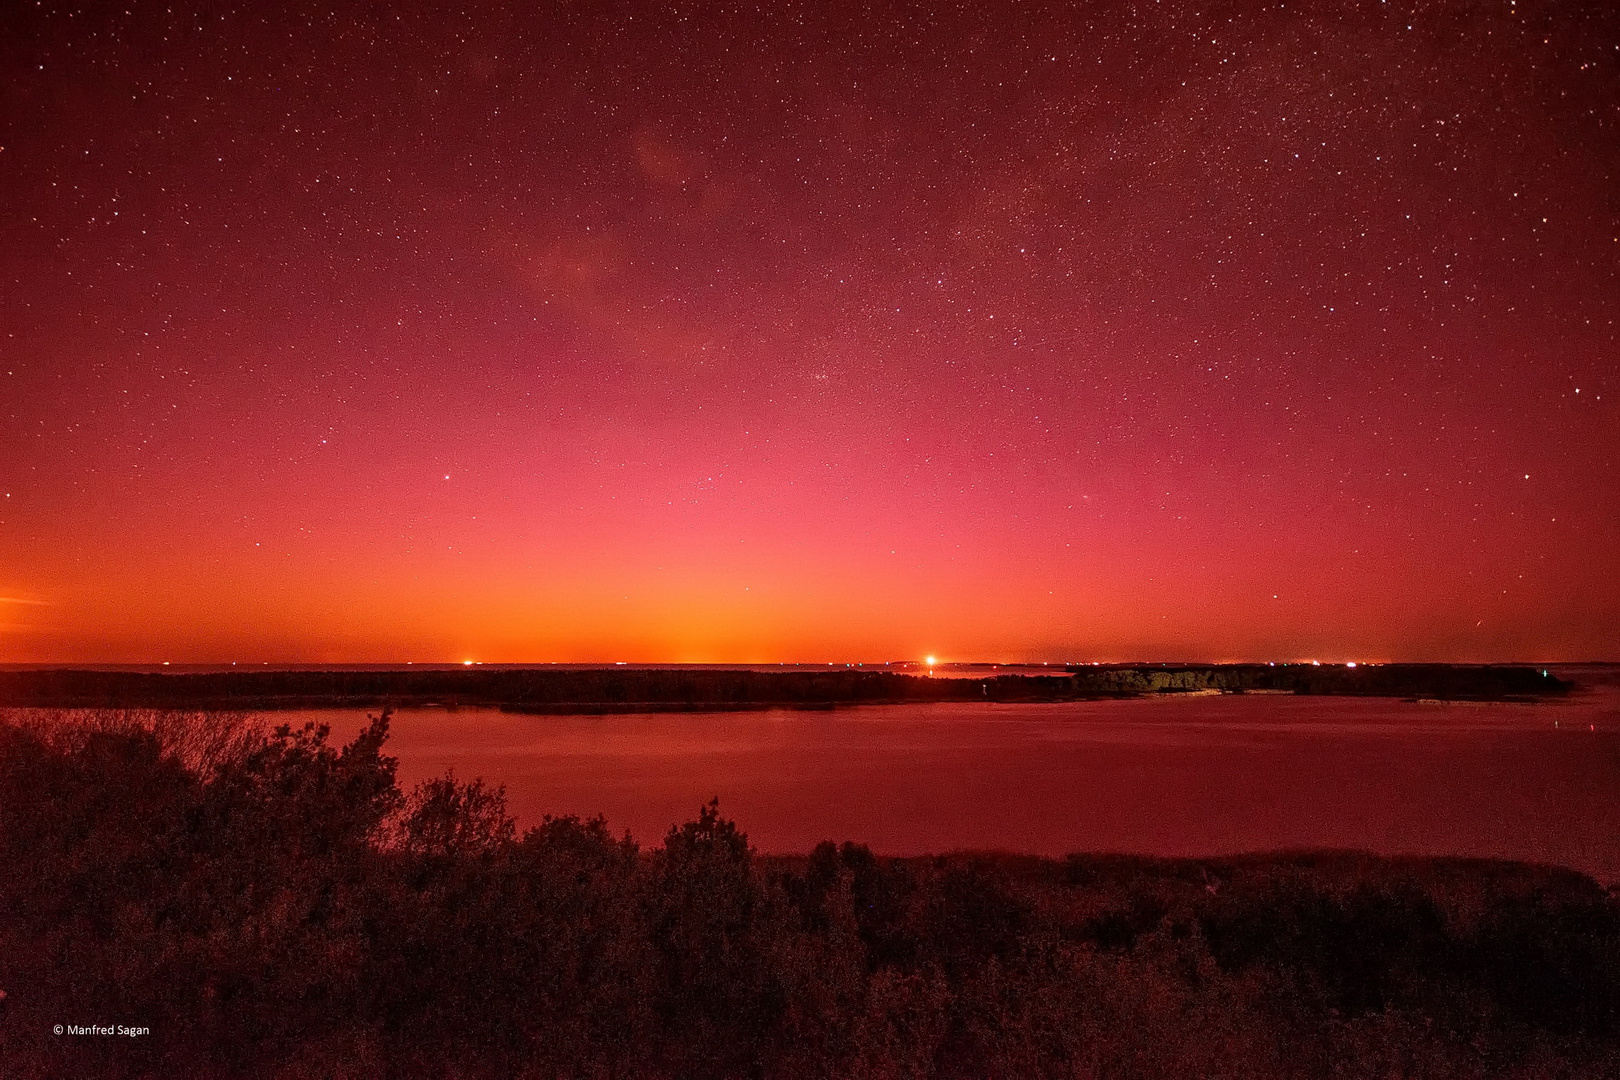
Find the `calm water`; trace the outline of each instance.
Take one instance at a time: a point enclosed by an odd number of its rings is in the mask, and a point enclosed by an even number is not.
[[[527,716],[488,710],[405,710],[396,715],[392,744],[405,785],[446,771],[506,783],[511,810],[526,825],[546,814],[605,815],[611,826],[649,845],[715,795],[763,852],[805,851],[822,839],[854,839],[890,855],[977,848],[1059,854],[1075,851],[1127,851],[1174,855],[1226,853],[1294,847],[1356,847],[1380,852],[1496,856],[1566,864],[1611,880],[1620,879],[1620,696],[1604,688],[1569,702],[1535,705],[1438,705],[1381,699],[1227,696],[1034,705],[956,704],[858,707],[831,712],[696,713],[589,717]],[[364,722],[364,711],[331,709],[278,716],[326,721],[345,739]]]

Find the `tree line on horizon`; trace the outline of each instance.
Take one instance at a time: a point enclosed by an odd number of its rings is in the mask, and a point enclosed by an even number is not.
[[[1063,861],[1005,854],[882,859],[858,844],[823,844],[802,857],[761,857],[712,801],[649,849],[597,819],[550,818],[520,831],[499,788],[446,775],[403,792],[388,753],[386,711],[340,748],[317,726],[263,728],[223,714],[106,711],[0,714],[0,1065],[9,1076],[633,1077],[695,1080],[932,1077],[1591,1078],[1620,1076],[1620,898],[1577,872],[1481,860],[1396,860],[1342,852],[1188,860],[1075,855]],[[127,1024],[151,1029],[143,1038],[53,1036],[54,1023]]]
[[[688,709],[953,701],[1027,702],[1076,700],[1206,690],[1474,699],[1526,698],[1565,693],[1574,685],[1544,669],[1518,665],[1387,664],[1358,666],[1296,664],[1160,665],[1085,666],[1049,675],[997,675],[980,678],[939,678],[871,670],[790,671],[597,668],[593,669],[275,670],[167,674],[66,669],[0,672],[0,705],[19,707],[101,707],[247,710],[345,705],[417,704],[496,705],[522,711],[630,711],[639,706]]]

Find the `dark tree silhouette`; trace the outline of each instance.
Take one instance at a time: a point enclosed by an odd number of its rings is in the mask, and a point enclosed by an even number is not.
[[[1397,860],[1342,852],[1195,860],[1073,856],[1063,861],[992,855],[884,859],[855,844],[823,844],[804,857],[760,857],[713,800],[647,852],[597,819],[551,818],[519,834],[499,789],[445,775],[402,795],[386,748],[388,712],[340,749],[320,727],[260,729],[242,720],[109,711],[68,716],[11,715],[0,726],[0,1065],[7,1076],[862,1078],[927,1077],[1612,1077],[1620,1074],[1620,902],[1576,872],[1478,860]],[[56,1037],[53,1024],[145,1026],[141,1038]]]

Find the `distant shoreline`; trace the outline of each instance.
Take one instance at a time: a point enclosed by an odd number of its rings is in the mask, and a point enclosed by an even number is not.
[[[1136,664],[1054,667],[1051,674],[937,678],[879,670],[846,668],[778,671],[713,668],[505,668],[495,667],[257,670],[164,673],[63,668],[0,671],[0,706],[61,708],[114,707],[264,711],[332,707],[400,706],[489,707],[534,714],[581,714],[788,709],[823,710],[845,705],[944,702],[1063,702],[1181,694],[1277,694],[1392,697],[1449,702],[1529,702],[1566,695],[1577,685],[1540,666],[1508,665]]]

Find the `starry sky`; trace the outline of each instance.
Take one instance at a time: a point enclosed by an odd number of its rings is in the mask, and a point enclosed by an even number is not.
[[[1404,660],[1620,659],[1620,14],[1603,2],[667,3],[68,4],[26,0],[1,22],[0,288],[0,662],[778,661],[1239,659]]]

